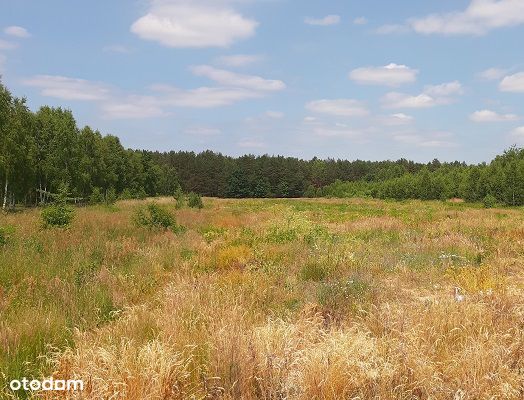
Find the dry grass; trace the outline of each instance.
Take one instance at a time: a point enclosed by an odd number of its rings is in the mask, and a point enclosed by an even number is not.
[[[46,342],[54,344],[55,350],[39,347],[26,358],[44,355],[49,362],[39,364],[39,373],[86,381],[86,390],[47,398],[94,399],[518,399],[524,397],[524,287],[522,277],[524,262],[524,213],[516,209],[478,209],[461,203],[417,202],[390,203],[373,200],[208,200],[204,210],[175,210],[172,202],[165,198],[162,204],[176,212],[178,221],[190,229],[183,235],[139,230],[128,223],[136,202],[119,203],[117,213],[96,209],[83,209],[70,232],[57,231],[45,236],[36,230],[33,211],[0,222],[16,225],[16,240],[1,250],[0,259],[16,263],[22,257],[28,265],[18,264],[21,285],[5,278],[1,283],[0,312],[18,317],[2,319],[0,344],[12,348],[33,336],[28,319],[41,328]],[[82,257],[92,257],[98,253],[98,266],[89,278],[88,289],[77,290],[64,269],[81,264]],[[112,308],[111,318],[91,318],[84,322],[79,314],[95,309],[99,303],[82,298],[105,286]],[[21,244],[29,237],[37,237],[43,242],[45,259],[35,262],[36,253]],[[52,293],[54,301],[27,301],[35,291]],[[65,321],[57,306],[77,308],[78,312]],[[465,301],[455,302],[452,287],[461,287]],[[39,279],[46,264],[53,266],[44,283]],[[69,264],[59,265],[67,251]],[[9,352],[3,359],[12,363]]]

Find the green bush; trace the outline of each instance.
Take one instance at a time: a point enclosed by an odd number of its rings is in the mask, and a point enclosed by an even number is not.
[[[103,202],[104,201],[104,197],[99,187],[94,187],[92,192],[89,198],[89,203],[92,204],[98,204]]]
[[[119,199],[124,200],[128,200],[133,199],[133,195],[130,189],[129,188],[125,188],[122,192],[119,197]]]
[[[64,204],[54,204],[43,209],[41,215],[43,221],[43,225],[45,228],[54,227],[65,227],[69,226],[72,221],[74,217],[74,209]]]
[[[176,209],[180,209],[184,207],[186,201],[185,196],[179,184],[175,191],[173,196],[176,201]]]
[[[199,194],[192,192],[188,195],[188,206],[191,208],[196,208],[201,209],[204,207],[201,196]]]
[[[497,200],[493,195],[489,194],[483,198],[483,204],[484,208],[492,208],[496,206],[497,202]]]
[[[112,187],[110,187],[106,192],[105,201],[106,205],[113,205],[116,201],[118,197],[116,193],[116,190]]]
[[[140,227],[144,227],[150,229],[162,229],[167,230],[169,229],[176,233],[181,233],[185,229],[181,226],[177,225],[175,218],[171,213],[153,202],[144,207],[138,208],[133,218],[136,225]]]

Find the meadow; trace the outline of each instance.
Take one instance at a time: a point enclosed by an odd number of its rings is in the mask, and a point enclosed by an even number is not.
[[[113,206],[91,206],[77,209],[73,223],[66,229],[43,229],[38,208],[0,216],[0,398],[143,399],[517,399],[524,397],[524,213],[522,208],[484,208],[475,204],[434,201],[389,201],[366,199],[252,199],[234,200],[204,198],[204,209],[176,209],[173,198],[119,201]],[[14,393],[5,386],[11,378],[52,376],[57,378],[85,380],[85,391],[61,394]],[[153,201],[172,213],[185,231],[143,228],[132,223],[136,208]]]

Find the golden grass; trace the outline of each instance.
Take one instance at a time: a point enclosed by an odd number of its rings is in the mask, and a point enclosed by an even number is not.
[[[69,231],[51,231],[46,239],[29,227],[37,221],[33,212],[23,213],[17,221],[7,216],[7,222],[17,226],[17,237],[39,236],[46,248],[68,253],[69,266],[82,265],[82,256],[98,259],[99,267],[89,276],[88,285],[106,288],[114,306],[112,317],[87,323],[74,319],[69,344],[54,340],[55,349],[39,353],[48,360],[39,373],[67,379],[83,379],[87,386],[84,392],[55,394],[39,393],[35,397],[74,399],[502,399],[521,399],[524,395],[524,293],[522,274],[524,263],[524,215],[521,209],[485,210],[462,204],[431,202],[382,202],[374,200],[207,200],[204,210],[175,210],[172,200],[164,199],[160,202],[177,214],[177,222],[189,227],[185,235],[139,230],[128,222],[136,202],[119,202],[119,211],[111,213],[98,209],[83,209]],[[9,310],[16,298],[31,298],[31,291],[47,290],[64,306],[79,307],[70,278],[55,265],[64,258],[44,251],[46,263],[51,263],[56,273],[43,284],[36,273],[21,268],[22,285],[2,287],[1,310]],[[27,319],[46,329],[46,337],[57,337],[70,325],[49,301],[38,308],[36,300],[0,325],[0,343],[13,348],[32,334]],[[15,242],[4,249],[0,256],[13,262],[17,255],[29,260],[36,254]],[[465,300],[454,301],[452,287],[460,286]]]

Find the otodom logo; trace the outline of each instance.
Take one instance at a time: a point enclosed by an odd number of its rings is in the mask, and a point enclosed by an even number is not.
[[[9,385],[11,390],[16,391],[22,390],[29,391],[82,391],[84,388],[84,384],[82,380],[63,380],[50,378],[48,379],[40,380],[34,379],[30,380],[24,377],[25,378],[12,380]]]

